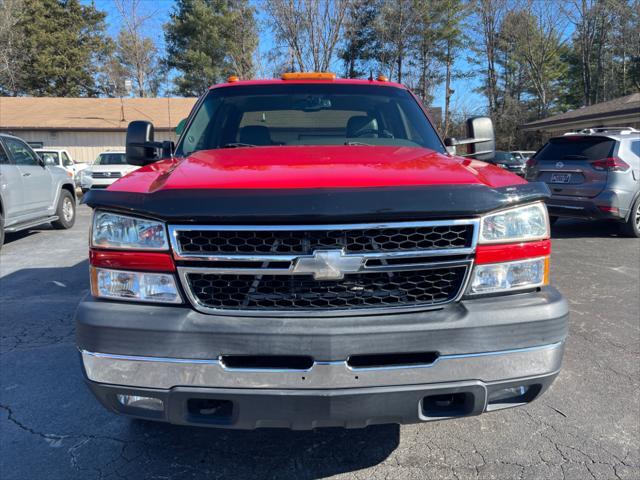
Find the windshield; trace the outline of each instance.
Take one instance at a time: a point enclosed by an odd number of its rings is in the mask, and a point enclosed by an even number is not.
[[[96,165],[122,165],[127,164],[125,156],[125,153],[104,153],[99,155],[95,162]]]
[[[497,151],[495,153],[494,161],[499,162],[517,162],[518,160],[515,156],[515,155],[509,152],[505,152]]]
[[[443,153],[444,148],[438,136],[415,99],[404,89],[381,86],[332,84],[305,84],[240,86],[214,89],[210,91],[191,121],[178,146],[177,155],[186,155],[199,150],[222,148],[249,147],[324,145],[389,145],[423,147]]]
[[[59,165],[59,156],[58,152],[50,151],[39,151],[37,152],[41,159],[44,161],[45,165],[49,165],[54,166]]]

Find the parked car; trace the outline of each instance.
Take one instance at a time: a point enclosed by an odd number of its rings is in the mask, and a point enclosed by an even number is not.
[[[99,154],[94,163],[82,171],[80,177],[80,183],[83,194],[92,188],[106,188],[115,182],[116,180],[137,169],[138,167],[127,164],[124,151],[106,151]]]
[[[52,166],[57,166],[62,168],[71,173],[76,184],[79,185],[79,173],[88,166],[84,163],[76,163],[72,158],[68,151],[64,149],[48,148],[36,148],[35,151],[45,163],[45,165]]]
[[[524,162],[533,156],[536,152],[534,151],[529,151],[517,150],[515,151],[511,151],[510,153],[514,155],[516,159],[520,160]]]
[[[560,217],[572,217],[594,219],[609,219],[619,222],[625,234],[635,237],[640,237],[640,132],[631,128],[608,129],[591,129],[582,133],[573,133],[553,138],[527,163],[527,178],[532,181],[544,181],[549,185],[552,195],[547,202],[552,223]]]
[[[501,151],[496,151],[494,157],[487,161],[507,170],[520,176],[524,176],[526,164],[524,159],[518,157],[511,152]]]
[[[4,241],[5,232],[15,232],[50,222],[54,228],[67,229],[74,225],[76,201],[73,179],[68,172],[61,168],[46,166],[43,160],[20,138],[0,133],[0,249]]]
[[[378,423],[410,423],[462,417],[527,404],[545,392],[560,370],[568,319],[567,302],[549,283],[550,243],[545,184],[530,182],[478,159],[450,156],[418,99],[402,85],[380,80],[335,79],[332,74],[295,73],[278,80],[242,82],[234,78],[204,94],[187,121],[177,145],[154,141],[153,125],[145,121],[131,122],[127,132],[127,161],[143,167],[102,190],[89,190],[85,202],[94,209],[90,241],[91,294],[80,302],[76,315],[76,336],[87,383],[100,402],[111,411],[140,418],[189,425],[232,428],[283,427],[299,429],[334,426],[361,427]],[[466,144],[477,158],[493,154],[493,127],[488,117],[469,119],[467,140],[446,139],[447,145]]]

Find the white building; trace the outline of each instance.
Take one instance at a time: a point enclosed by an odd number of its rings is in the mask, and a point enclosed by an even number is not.
[[[0,132],[7,133],[20,137],[35,147],[54,147],[67,149],[77,162],[92,162],[102,150],[124,149],[126,129],[129,122],[135,120],[146,120],[154,123],[156,140],[175,140],[175,135],[173,130],[180,120],[187,117],[197,99],[192,98],[91,98],[20,97],[0,97]]]

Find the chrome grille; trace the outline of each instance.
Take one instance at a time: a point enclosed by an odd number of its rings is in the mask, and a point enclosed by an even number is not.
[[[388,310],[417,310],[438,307],[461,297],[471,268],[478,232],[478,220],[466,220],[381,224],[278,226],[218,226],[176,225],[168,226],[181,283],[195,309],[208,313],[243,315],[297,315],[301,316],[334,315],[347,315],[355,310],[359,313],[383,313]]]
[[[123,173],[119,172],[92,172],[92,175],[91,173],[92,178],[101,179],[121,178]]]

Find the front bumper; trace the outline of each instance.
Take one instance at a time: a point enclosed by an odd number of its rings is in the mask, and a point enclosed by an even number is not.
[[[101,402],[111,411],[183,424],[197,424],[241,428],[269,426],[312,428],[319,426],[362,426],[375,423],[407,423],[474,414],[530,402],[545,390],[559,371],[567,332],[568,311],[566,302],[556,290],[547,286],[539,291],[491,298],[480,298],[451,304],[440,310],[389,315],[313,318],[240,317],[202,314],[186,307],[144,305],[84,299],[76,312],[77,341],[88,383]],[[227,368],[221,356],[282,355],[311,357],[313,364],[304,368]],[[355,355],[394,354],[408,352],[434,352],[434,361],[417,364],[356,367],[347,362]],[[527,398],[493,405],[487,394],[505,384],[531,385]],[[118,395],[148,396],[162,400],[162,411],[143,411],[118,402]],[[212,400],[230,406],[224,418],[193,413],[192,403]],[[455,398],[455,412],[444,408],[435,413],[424,406],[434,395]]]

